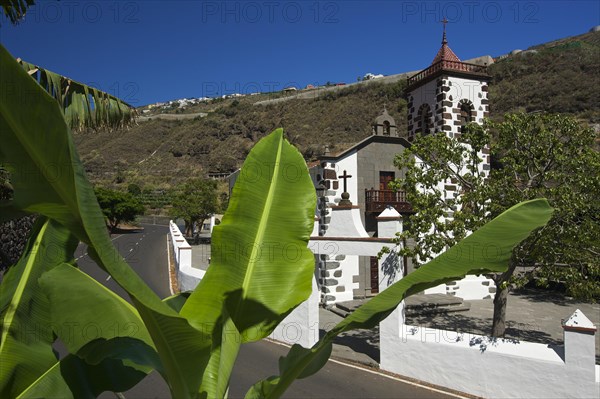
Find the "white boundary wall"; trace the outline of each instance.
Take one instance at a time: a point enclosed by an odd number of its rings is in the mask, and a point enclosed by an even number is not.
[[[508,339],[496,339],[484,336],[404,325],[403,302],[391,315],[380,324],[381,369],[482,397],[521,398],[600,398],[600,367],[595,365],[595,328],[580,311],[575,312],[571,318],[571,327],[564,326],[564,346],[554,346]]]
[[[319,340],[319,291],[313,275],[312,290],[311,296],[290,313],[276,328],[269,337],[275,340],[281,341],[290,344],[299,344],[307,348],[311,347]],[[195,289],[198,284],[205,274],[204,270],[197,269],[192,267],[191,247],[184,238],[177,225],[172,221],[170,221],[170,235],[176,264],[179,287],[181,291],[189,291]]]
[[[183,236],[178,226],[171,220],[169,224],[170,228],[170,236],[176,265],[179,288],[182,291],[189,291],[193,290],[204,276],[205,272],[204,270],[197,269],[192,267],[192,248]]]
[[[477,300],[493,298],[496,291],[496,287],[494,281],[491,279],[481,275],[467,275],[465,278],[448,283],[442,284],[425,290],[424,294],[445,294],[457,296],[465,300]]]
[[[288,315],[275,329],[268,338],[287,343],[291,345],[298,344],[306,348],[311,348],[319,339],[319,302],[320,296],[315,277],[313,276],[311,295]]]

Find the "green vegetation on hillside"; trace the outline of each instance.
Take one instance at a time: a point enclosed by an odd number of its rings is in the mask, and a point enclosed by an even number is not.
[[[191,177],[202,177],[211,172],[229,172],[238,168],[251,147],[268,132],[280,126],[284,127],[290,141],[298,147],[308,162],[323,153],[326,145],[334,154],[369,136],[374,119],[382,112],[384,105],[395,119],[400,132],[406,131],[406,103],[404,91],[405,80],[389,84],[373,81],[366,84],[352,85],[340,90],[323,92],[317,99],[294,99],[262,105],[253,105],[258,101],[286,96],[281,93],[276,93],[217,100],[197,105],[183,111],[192,113],[205,112],[208,116],[185,120],[172,121],[152,119],[125,130],[115,131],[90,131],[76,134],[75,141],[87,171],[93,181],[101,184],[122,186],[123,191],[130,183],[136,183],[143,189],[168,189]],[[507,57],[490,66],[489,71],[493,78],[490,87],[491,118],[498,121],[507,112],[526,111],[543,111],[573,115],[584,123],[594,124],[600,122],[600,33],[587,33],[583,35],[533,47],[536,51]]]
[[[401,132],[406,129],[406,103],[403,92],[405,81],[394,84],[371,84],[363,86],[352,86],[334,93],[329,93],[314,100],[295,100],[265,105],[253,105],[253,97],[222,100],[217,108],[206,117],[191,120],[173,121],[154,119],[122,131],[103,132],[89,131],[75,135],[75,141],[87,171],[93,181],[106,185],[137,183],[142,188],[148,185],[167,188],[191,177],[203,176],[210,172],[228,172],[238,168],[250,149],[258,140],[278,126],[284,127],[291,142],[299,147],[306,160],[310,160],[323,153],[326,144],[334,153],[361,140],[371,134],[371,123],[382,112],[384,105],[395,119]]]
[[[569,40],[563,40],[543,46],[536,46],[528,52],[505,58],[490,66],[489,70],[494,79],[490,87],[490,100],[493,116],[497,118],[508,112],[521,111],[527,112],[542,111],[557,113],[570,114],[592,123],[600,123],[600,33],[588,33]]]

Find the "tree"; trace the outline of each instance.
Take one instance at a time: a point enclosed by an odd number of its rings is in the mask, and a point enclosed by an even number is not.
[[[516,247],[505,272],[492,275],[497,287],[494,299],[493,336],[503,336],[505,332],[505,316],[508,291],[511,285],[521,285],[531,280],[546,286],[550,280],[564,282],[568,293],[582,299],[600,298],[600,269],[598,259],[600,242],[599,203],[597,199],[600,195],[600,156],[592,147],[596,136],[591,129],[583,128],[574,119],[558,115],[534,114],[509,114],[499,123],[486,122],[484,127],[474,124],[468,126],[460,141],[438,134],[418,137],[410,148],[396,158],[395,165],[405,171],[404,177],[394,182],[394,188],[406,191],[408,199],[416,213],[410,217],[399,240],[415,239],[415,246],[402,248],[402,254],[412,257],[417,264],[427,261],[516,203],[532,198],[545,197],[556,210],[550,222]],[[489,142],[496,163],[488,179],[476,166],[480,160],[476,151],[482,149]],[[442,181],[450,181],[457,187],[458,197],[446,197]],[[515,274],[518,267],[524,268],[525,273]]]
[[[195,225],[201,227],[205,219],[216,212],[218,208],[217,193],[217,182],[214,180],[198,178],[189,181],[185,183],[173,201],[172,216],[176,218],[182,218],[185,222],[185,235],[191,237],[193,234]]]
[[[503,122],[492,125],[496,143],[492,153],[499,160],[499,166],[491,172],[490,208],[492,216],[519,201],[544,196],[556,210],[549,223],[522,242],[513,252],[513,260],[504,276],[497,282],[498,288],[494,302],[494,322],[493,332],[497,337],[504,334],[504,315],[510,278],[518,266],[528,267],[529,273],[525,280],[535,278],[538,284],[547,285],[549,281],[559,281],[565,284],[567,293],[581,299],[592,300],[600,298],[600,187],[600,154],[592,148],[597,137],[592,129],[583,128],[574,118],[547,114],[513,114],[505,117]]]
[[[485,210],[485,175],[478,166],[481,161],[477,153],[489,143],[489,135],[485,129],[480,128],[475,124],[470,124],[462,135],[460,142],[441,134],[418,136],[409,148],[395,158],[394,164],[401,170],[402,177],[391,183],[392,188],[403,191],[416,214],[409,218],[403,231],[399,238],[404,241],[411,239],[417,239],[416,245],[402,247],[400,254],[411,257],[417,266],[430,260],[480,226],[488,219]],[[460,196],[447,196],[445,186],[441,182],[453,182]]]
[[[133,183],[132,183],[128,185],[127,189],[128,193],[132,194],[133,196],[138,197],[142,194],[142,189],[137,184]]]
[[[100,187],[95,190],[98,202],[102,211],[106,218],[110,229],[114,231],[119,224],[123,222],[129,222],[134,221],[136,216],[142,214],[144,211],[144,207],[132,194]]]

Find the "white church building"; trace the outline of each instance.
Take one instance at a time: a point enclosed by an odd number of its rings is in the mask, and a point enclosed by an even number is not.
[[[317,280],[323,304],[327,305],[370,296],[379,292],[381,264],[374,251],[362,251],[371,255],[359,255],[361,245],[393,246],[393,234],[383,234],[379,229],[382,221],[396,220],[396,230],[401,232],[402,220],[410,216],[413,212],[403,193],[390,190],[387,184],[402,174],[393,164],[395,155],[403,152],[417,134],[445,134],[449,137],[459,139],[464,126],[471,122],[481,123],[489,114],[487,65],[463,63],[449,47],[444,29],[442,44],[430,66],[409,78],[407,87],[408,107],[408,128],[406,132],[398,131],[395,120],[385,110],[372,124],[372,135],[338,154],[322,156],[308,167],[317,191],[318,201],[315,230],[310,242],[329,243],[328,248],[313,248],[317,259]],[[488,298],[495,292],[494,281],[483,277],[470,276],[463,280],[434,288],[425,293],[448,293],[468,300]],[[440,181],[440,191],[449,197],[457,195],[455,181]],[[411,261],[398,258],[400,272],[405,275],[412,270]],[[480,165],[482,172],[490,169],[489,153],[485,148],[479,157],[484,160]],[[351,249],[344,254],[340,242],[352,242]]]

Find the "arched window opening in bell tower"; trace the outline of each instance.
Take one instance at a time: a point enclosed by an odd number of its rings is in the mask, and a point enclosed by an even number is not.
[[[419,109],[418,115],[419,121],[419,128],[417,132],[419,132],[425,135],[432,133],[433,127],[431,107],[427,104],[423,104]]]
[[[391,127],[390,122],[386,120],[386,121],[383,122],[383,135],[386,136],[390,136],[391,132]]]
[[[459,118],[460,124],[460,131],[462,134],[465,130],[465,127],[471,122],[473,121],[471,114],[472,112],[472,107],[469,103],[463,102],[460,107],[460,114]]]
[[[421,116],[421,122],[422,130],[424,135],[430,134],[432,129],[432,125],[429,107],[427,107],[426,112],[423,112]]]

